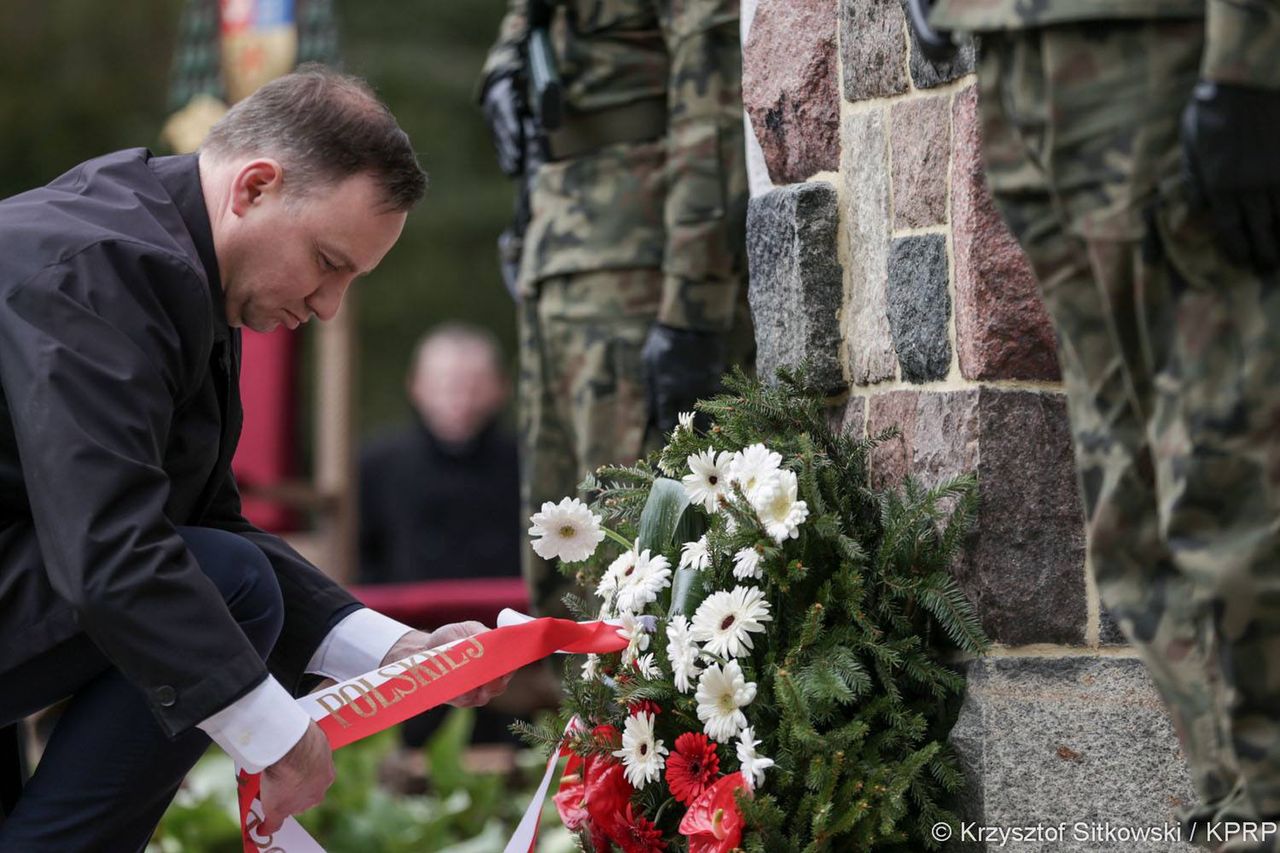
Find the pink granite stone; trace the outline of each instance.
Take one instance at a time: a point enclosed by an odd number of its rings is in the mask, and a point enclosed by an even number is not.
[[[760,0],[743,54],[743,100],[774,185],[800,182],[821,171],[833,171],[839,166],[839,101],[837,41],[837,5],[829,0]]]
[[[958,355],[962,376],[972,380],[1020,379],[1027,380],[1053,380],[1059,378],[1054,333],[1040,296],[1039,286],[1027,258],[1001,218],[987,188],[982,163],[976,87],[970,86],[955,96],[952,115],[951,215],[955,261],[956,315]]]
[[[947,182],[949,161],[950,100],[947,95],[895,102],[890,113],[894,212],[894,227],[898,229],[918,228],[943,224],[946,219]]]

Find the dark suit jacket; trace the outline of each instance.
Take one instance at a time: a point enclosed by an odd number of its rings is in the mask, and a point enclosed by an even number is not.
[[[286,603],[285,625],[270,665],[288,688],[296,685],[308,660],[339,612],[358,606],[350,596],[277,538],[256,529],[243,518],[230,464],[240,430],[239,333],[227,327],[216,257],[194,156],[156,158],[138,148],[87,161],[46,186],[0,202],[0,551],[0,672],[83,631],[126,676],[143,690],[164,730],[176,734],[217,711],[264,679],[267,670],[174,530],[179,525],[214,527],[242,534],[265,552],[275,568]]]

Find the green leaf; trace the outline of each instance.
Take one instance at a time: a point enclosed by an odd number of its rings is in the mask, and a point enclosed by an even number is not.
[[[430,773],[436,788],[445,795],[464,787],[467,775],[462,764],[462,757],[470,742],[474,723],[474,708],[453,708],[429,741],[426,748],[430,764]]]
[[[686,512],[689,506],[689,498],[681,482],[667,478],[658,478],[654,482],[639,521],[639,540],[641,549],[650,549],[656,552],[665,551],[677,544],[694,538],[692,514]],[[691,589],[698,574],[696,570],[686,567],[677,570],[673,578],[671,614],[683,613]]]

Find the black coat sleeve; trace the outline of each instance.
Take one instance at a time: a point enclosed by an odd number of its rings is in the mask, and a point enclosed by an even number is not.
[[[213,583],[203,574],[165,513],[170,484],[162,460],[179,397],[206,366],[211,335],[207,284],[183,261],[123,242],[95,244],[4,290],[0,298],[0,378],[9,404],[26,490],[47,576],[54,591],[73,606],[82,630],[144,695],[164,731],[175,735],[219,710],[265,677],[266,668],[235,622]]]
[[[300,692],[306,665],[330,629],[344,615],[362,606],[356,599],[299,554],[283,540],[256,527],[242,516],[240,496],[233,475],[228,472],[210,508],[202,520],[202,525],[217,528],[243,536],[265,553],[274,569],[281,588],[285,607],[285,618],[282,632],[268,661],[271,672],[288,689],[296,695]]]

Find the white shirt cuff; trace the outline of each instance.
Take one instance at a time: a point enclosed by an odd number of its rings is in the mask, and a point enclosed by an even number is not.
[[[369,608],[360,608],[346,617],[333,628],[314,653],[305,671],[342,681],[356,677],[379,667],[383,659],[398,640],[413,629]]]
[[[257,773],[277,762],[301,739],[311,721],[310,717],[275,679],[270,676],[251,691],[197,725],[240,766],[251,773]]]

